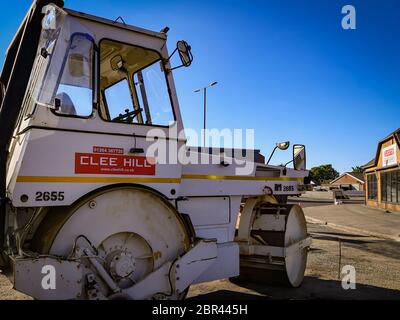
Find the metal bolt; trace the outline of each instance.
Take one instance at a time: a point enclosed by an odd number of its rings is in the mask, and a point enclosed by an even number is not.
[[[93,200],[89,202],[89,207],[90,209],[94,209],[96,207],[97,203]]]

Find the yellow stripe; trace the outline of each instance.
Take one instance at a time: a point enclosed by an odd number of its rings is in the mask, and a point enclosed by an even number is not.
[[[181,179],[177,178],[147,178],[137,177],[133,178],[113,177],[88,177],[66,176],[19,176],[16,182],[23,183],[180,183]],[[302,181],[304,178],[275,177],[264,177],[242,176],[228,176],[206,175],[201,175],[188,174],[182,175],[182,179],[216,180],[250,181]]]
[[[111,177],[91,177],[59,176],[20,176],[17,178],[17,182],[26,183],[180,183],[182,179],[176,178],[133,178]]]
[[[196,179],[217,180],[229,180],[260,181],[302,181],[303,179],[304,178],[300,178],[278,177],[265,177],[243,176],[228,176],[206,175],[200,175],[188,174],[186,175],[182,175],[182,179]]]

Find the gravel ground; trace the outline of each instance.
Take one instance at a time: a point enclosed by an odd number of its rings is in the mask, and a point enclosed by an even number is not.
[[[322,225],[309,224],[308,228],[313,238],[313,242],[307,265],[306,276],[303,284],[300,288],[292,289],[268,286],[262,284],[239,282],[235,280],[220,280],[192,286],[187,297],[191,299],[318,299],[400,299],[400,243],[336,230]],[[341,239],[342,249],[341,265],[353,265],[356,270],[356,290],[343,290],[338,279],[339,245],[338,239]],[[0,299],[9,299],[18,300],[29,299],[29,297],[15,291],[6,277],[0,274]]]
[[[12,289],[12,286],[7,277],[0,273],[0,300],[28,300],[32,299],[28,296],[16,291]]]
[[[220,280],[192,286],[189,293],[188,297],[194,299],[312,299],[400,299],[400,242],[389,241],[340,231],[321,225],[309,224],[308,227],[313,239],[312,247],[308,257],[306,275],[303,285],[297,289],[274,287],[260,284],[237,282],[239,281]],[[338,280],[339,258],[339,243],[337,239],[341,239],[342,253],[341,265],[353,265],[356,270],[356,290],[342,290],[341,280]]]

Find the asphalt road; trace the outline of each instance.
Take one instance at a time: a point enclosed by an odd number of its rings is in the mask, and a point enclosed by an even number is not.
[[[289,197],[288,202],[288,204],[299,204],[303,207],[305,208],[309,207],[320,206],[332,205],[333,204],[333,200],[327,199],[318,199],[303,197],[304,196],[300,197]],[[365,202],[361,199],[350,199],[348,200],[344,200],[343,203],[348,204],[361,204]]]

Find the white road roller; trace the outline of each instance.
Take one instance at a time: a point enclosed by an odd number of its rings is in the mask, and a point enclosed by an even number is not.
[[[0,224],[1,266],[8,274],[15,288],[37,299],[183,299],[192,284],[239,276],[251,281],[285,283],[296,288],[303,280],[310,241],[303,212],[299,206],[286,204],[286,196],[302,194],[306,187],[308,173],[305,168],[305,146],[293,145],[293,167],[268,165],[256,151],[189,147],[183,134],[183,125],[173,79],[171,57],[176,52],[185,67],[192,63],[191,47],[183,40],[171,56],[166,50],[166,30],[155,32],[65,9],[62,1],[35,0],[9,47],[1,77],[0,144]],[[182,150],[192,161],[185,163],[176,160]],[[165,145],[149,156],[156,146]],[[247,173],[239,173],[242,167],[247,167]],[[289,148],[286,142],[280,148]]]

